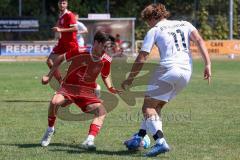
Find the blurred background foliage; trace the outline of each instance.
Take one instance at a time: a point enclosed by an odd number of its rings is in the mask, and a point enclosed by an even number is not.
[[[156,0],[120,0],[122,1],[114,0],[69,0],[69,9],[75,12],[79,13],[80,17],[87,17],[88,13],[105,13],[109,12],[113,18],[124,17],[136,17],[136,39],[141,40],[149,28],[147,26],[141,19],[141,11],[145,6],[154,2],[160,2],[165,4],[167,8],[171,13],[170,19],[186,20],[192,23],[201,33],[204,39],[228,39],[229,31],[229,0]],[[38,18],[40,25],[39,32],[25,33],[0,33],[0,40],[50,40],[54,38],[54,34],[51,32],[51,28],[55,25],[58,15],[58,8],[57,4],[58,0],[22,0],[22,17],[27,18]],[[18,0],[0,0],[0,18],[18,18],[18,8],[19,4]],[[239,2],[240,0],[234,0],[234,27],[233,38],[238,39],[238,21]],[[106,6],[109,1],[109,8]]]

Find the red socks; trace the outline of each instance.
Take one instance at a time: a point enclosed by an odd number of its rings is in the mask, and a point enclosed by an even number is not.
[[[88,135],[93,135],[95,138],[99,132],[101,128],[101,126],[95,124],[91,124],[90,126]]]
[[[48,125],[49,127],[53,127],[55,123],[56,117],[54,116],[48,116]]]
[[[91,124],[90,126],[88,135],[93,135],[95,138],[99,132],[101,128],[101,126],[95,124]],[[53,127],[55,123],[56,119],[56,117],[49,116],[48,119],[48,125],[49,127]]]

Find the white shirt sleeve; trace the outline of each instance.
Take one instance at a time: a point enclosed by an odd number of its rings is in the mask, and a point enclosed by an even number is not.
[[[87,27],[82,23],[78,21],[77,24],[78,30],[83,31],[87,31]]]
[[[142,43],[141,51],[143,51],[149,53],[150,53],[152,49],[154,44],[155,44],[155,39],[156,27],[153,28],[149,30],[144,38],[143,45]]]
[[[186,21],[185,23],[188,29],[189,37],[190,35],[193,31],[197,30],[192,24]]]

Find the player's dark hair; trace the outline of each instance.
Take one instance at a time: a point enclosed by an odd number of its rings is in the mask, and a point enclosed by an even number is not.
[[[68,2],[68,0],[58,0],[58,2],[60,2],[64,1]]]
[[[166,10],[165,5],[161,4],[162,3],[159,3],[155,4],[151,4],[146,7],[141,13],[141,16],[144,21],[153,19],[160,20],[164,18],[168,18],[170,16],[170,12]]]
[[[99,41],[97,42],[105,43],[107,41],[115,42],[115,38],[111,35],[105,32],[101,31],[97,31],[94,36],[94,41]]]

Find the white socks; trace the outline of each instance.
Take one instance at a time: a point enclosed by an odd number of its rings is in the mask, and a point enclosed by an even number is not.
[[[157,115],[154,115],[146,119],[146,125],[147,129],[152,135],[157,134],[155,133],[159,130],[162,131],[162,122],[161,118]]]
[[[162,122],[161,118],[157,115],[153,115],[155,116],[152,116],[146,119],[146,123],[145,123],[148,130],[152,135],[155,135],[159,129],[162,133]],[[164,138],[158,138],[156,141],[157,144],[162,144],[166,142]]]
[[[48,127],[48,131],[51,132],[55,131],[54,130],[54,126],[52,127]]]
[[[142,120],[141,126],[140,129],[147,130],[146,121],[147,120]]]
[[[87,140],[88,141],[94,141],[95,137],[92,135],[88,135]]]

